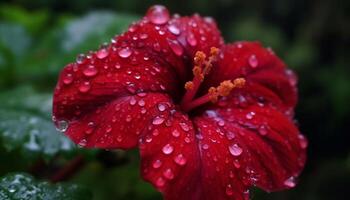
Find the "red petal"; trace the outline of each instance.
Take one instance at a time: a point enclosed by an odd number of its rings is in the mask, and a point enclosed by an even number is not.
[[[165,199],[170,200],[174,199],[195,200],[201,195],[199,191],[193,191],[197,186],[201,184],[199,177],[200,171],[200,158],[193,129],[192,122],[184,115],[177,111],[173,111],[162,117],[165,121],[162,124],[150,126],[150,130],[142,139],[140,146],[140,151],[142,163],[141,173],[144,179],[150,182],[160,191],[164,194]]]
[[[296,78],[292,71],[286,68],[284,63],[272,52],[272,50],[263,48],[258,42],[239,42],[222,47],[222,55],[218,61],[217,65],[213,69],[207,82],[207,87],[217,85],[224,80],[231,80],[240,77],[245,77],[247,85],[239,91],[236,90],[235,92],[242,95],[246,100],[259,101],[268,104],[270,104],[284,112],[290,112],[294,107],[297,101]]]
[[[143,20],[131,26],[127,32],[113,39],[112,44],[90,54],[85,58],[78,58],[77,63],[73,63],[66,66],[61,73],[54,95],[53,108],[53,115],[57,123],[68,122],[69,126],[67,133],[77,143],[84,139],[82,131],[89,121],[95,121],[97,127],[103,128],[113,118],[107,113],[117,104],[122,104],[125,100],[138,93],[160,92],[168,94],[177,100],[181,91],[183,83],[191,71],[187,64],[191,61],[193,53],[199,50],[208,52],[210,47],[222,45],[222,39],[216,27],[215,22],[197,16],[180,18],[174,17],[164,24],[155,24],[149,13]],[[111,142],[110,146],[98,143],[94,138],[87,142],[87,146],[106,147],[110,148],[115,147],[115,142]],[[131,137],[131,143],[120,144],[116,146],[124,147],[133,146],[136,138]],[[118,130],[125,125],[120,123],[120,127],[113,127]],[[148,124],[140,122],[140,127]],[[150,106],[156,102],[151,102]]]

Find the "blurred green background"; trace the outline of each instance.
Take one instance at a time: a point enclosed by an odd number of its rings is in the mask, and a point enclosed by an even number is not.
[[[115,0],[111,1],[91,0],[13,0],[0,2],[0,177],[6,176],[9,172],[24,172],[32,174],[37,181],[52,179],[52,174],[78,155],[83,155],[85,163],[78,173],[71,177],[67,182],[80,185],[93,194],[93,199],[100,200],[161,199],[160,195],[147,183],[143,182],[139,176],[139,159],[136,151],[127,152],[119,151],[88,151],[78,148],[54,129],[50,119],[51,105],[51,95],[60,70],[66,64],[74,60],[77,54],[97,49],[99,45],[125,30],[131,22],[142,16],[151,4],[164,4],[174,13],[189,15],[196,12],[202,15],[213,16],[217,21],[226,41],[230,42],[238,40],[258,40],[270,47],[299,75],[299,103],[295,113],[300,129],[309,138],[308,162],[296,188],[292,190],[268,194],[259,190],[253,190],[252,197],[257,200],[328,200],[333,199],[344,200],[350,197],[350,61],[349,49],[350,41],[350,1],[322,0],[317,1],[299,0],[273,0],[265,1],[251,0],[241,1],[219,0],[169,0],[165,1]],[[0,181],[0,199],[6,197],[5,186]]]

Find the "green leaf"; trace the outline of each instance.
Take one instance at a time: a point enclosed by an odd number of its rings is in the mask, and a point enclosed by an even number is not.
[[[23,173],[11,173],[1,178],[0,183],[0,199],[5,200],[68,200],[87,200],[92,199],[90,193],[87,189],[77,185],[67,184],[56,184],[54,185],[47,182],[37,181],[31,176],[27,174]]]
[[[32,89],[24,88],[20,89],[17,89],[13,91],[2,93],[0,96],[1,105],[0,106],[0,144],[8,151],[19,150],[26,157],[32,158],[33,157],[42,156],[51,157],[59,152],[64,153],[71,153],[77,151],[78,148],[66,137],[57,131],[56,130],[51,120],[51,94],[42,94],[34,92]]]

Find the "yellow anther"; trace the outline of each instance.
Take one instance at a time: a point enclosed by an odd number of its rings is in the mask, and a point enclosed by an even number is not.
[[[245,85],[246,81],[244,78],[236,78],[236,80],[235,78],[233,82],[234,86],[234,87],[241,88]]]
[[[211,47],[210,52],[211,57],[217,57],[217,56],[219,53],[219,49],[215,47]]]
[[[188,90],[192,90],[193,88],[193,82],[191,81],[189,81],[185,83],[185,89]]]
[[[208,91],[208,93],[210,101],[214,103],[217,102],[218,98],[218,96],[217,89],[214,87],[210,87]]]
[[[219,96],[228,96],[233,88],[235,87],[233,83],[229,80],[226,80],[226,81],[221,82],[219,86],[217,87],[217,91]]]
[[[205,60],[206,59],[206,55],[205,53],[201,51],[197,51],[194,58],[194,64],[197,66],[201,66]]]

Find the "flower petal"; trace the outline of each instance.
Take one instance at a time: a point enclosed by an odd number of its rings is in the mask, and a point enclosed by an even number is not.
[[[54,121],[58,124],[68,123],[69,127],[66,133],[76,142],[83,144],[86,139],[82,131],[91,120],[96,126],[105,128],[113,116],[106,114],[118,104],[122,104],[133,96],[139,93],[161,93],[168,94],[177,101],[183,88],[178,86],[183,84],[187,76],[191,76],[191,69],[187,67],[193,54],[198,50],[209,51],[211,46],[218,46],[222,44],[222,39],[214,21],[202,18],[196,15],[192,17],[174,17],[163,25],[154,24],[148,15],[140,21],[132,25],[127,32],[114,38],[111,44],[103,47],[95,52],[91,52],[86,56],[78,56],[76,63],[68,64],[61,73],[54,93],[53,110]],[[113,141],[108,144],[97,143],[97,139],[90,139],[85,146],[110,148],[115,147],[127,147],[135,145],[135,138],[131,135],[131,143],[127,142],[124,144]],[[122,128],[122,123],[119,127],[113,127],[118,130]],[[97,131],[101,137],[103,132]]]
[[[286,68],[285,64],[273,53],[271,49],[264,49],[259,42],[237,42],[236,43],[227,45],[220,50],[222,50],[222,54],[217,64],[213,69],[206,83],[207,84],[206,88],[213,85],[217,85],[224,80],[231,80],[240,77],[246,78],[246,86],[239,90],[235,90],[235,92],[240,93],[242,98],[246,100],[257,101],[264,103],[270,104],[284,112],[290,112],[294,107],[297,101],[296,77],[292,71]]]

